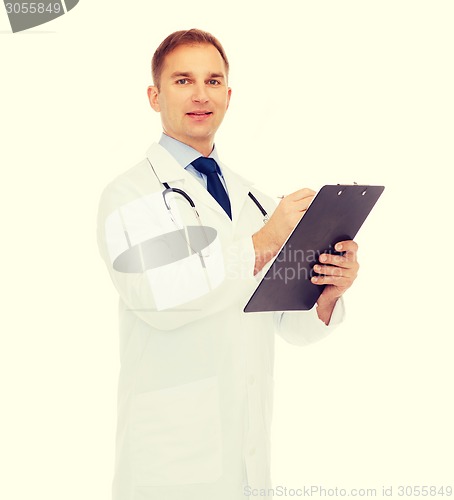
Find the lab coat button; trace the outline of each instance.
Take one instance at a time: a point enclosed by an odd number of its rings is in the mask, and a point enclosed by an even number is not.
[[[252,447],[249,451],[249,456],[251,456],[251,457],[255,455],[256,450],[255,447]]]
[[[254,385],[255,381],[255,379],[254,375],[250,375],[249,378],[249,385],[252,385],[250,386]]]

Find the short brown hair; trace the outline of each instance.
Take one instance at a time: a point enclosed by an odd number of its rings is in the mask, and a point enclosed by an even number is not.
[[[228,77],[229,67],[229,63],[224,50],[219,40],[209,33],[198,29],[189,29],[175,32],[168,36],[159,46],[155,52],[152,59],[152,75],[154,84],[160,89],[160,81],[162,70],[164,65],[165,57],[179,46],[186,45],[211,44],[218,50],[225,63],[227,75]]]

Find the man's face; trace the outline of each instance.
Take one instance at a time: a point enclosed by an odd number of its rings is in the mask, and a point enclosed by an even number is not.
[[[164,133],[192,147],[207,156],[213,148],[215,134],[223,119],[229,104],[231,90],[227,85],[226,67],[221,55],[213,45],[206,44],[192,46],[186,45],[178,47],[166,56],[162,72],[159,92],[156,86],[148,87],[148,94],[151,106],[155,111],[160,112]]]

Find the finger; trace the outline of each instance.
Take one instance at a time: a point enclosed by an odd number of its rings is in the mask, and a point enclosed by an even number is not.
[[[315,191],[309,188],[304,188],[297,191],[286,196],[284,199],[287,199],[291,201],[296,201],[304,199],[310,197],[314,197],[316,193]]]
[[[353,269],[339,267],[337,266],[323,266],[318,264],[314,266],[313,270],[317,273],[321,275],[333,276],[346,277],[352,277],[356,274]]]
[[[336,286],[340,288],[348,288],[352,285],[353,281],[352,279],[347,277],[341,276],[335,276],[321,275],[319,276],[315,276],[311,278],[311,283],[318,285],[332,285]]]
[[[301,214],[307,210],[314,196],[310,196],[308,197],[296,200],[292,200],[287,197],[282,200],[279,205],[279,209],[284,213],[290,214],[297,213],[301,216]]]
[[[356,260],[346,255],[342,256],[330,254],[320,254],[319,261],[323,264],[340,267],[346,269],[350,269],[358,266]]]
[[[293,209],[301,212],[307,210],[309,206],[313,199],[313,195],[300,200],[298,200],[292,203]]]
[[[348,240],[339,242],[335,245],[335,251],[340,251],[348,253],[357,253],[358,249],[358,244],[353,240]]]
[[[352,240],[346,240],[348,241],[343,241],[336,244],[335,246],[335,250],[338,251],[342,251],[343,255],[347,260],[351,262],[355,262],[357,261],[357,257],[358,247],[357,243]]]

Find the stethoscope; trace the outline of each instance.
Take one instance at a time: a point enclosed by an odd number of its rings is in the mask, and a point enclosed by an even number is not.
[[[149,159],[147,159],[153,172],[158,180],[165,188],[162,194],[164,203],[171,219],[180,231],[181,230],[172,212],[172,209],[168,200],[167,197],[172,193],[179,195],[187,201],[193,211],[198,225],[196,227],[190,226],[183,228],[187,245],[193,254],[197,253],[200,259],[203,268],[206,268],[204,257],[209,256],[209,252],[210,240],[213,241],[213,235],[208,236],[206,230],[207,229],[202,223],[200,216],[192,199],[184,190],[172,187],[166,182],[162,182]],[[263,224],[267,223],[269,219],[267,212],[254,195],[248,191],[248,195],[260,211],[263,217]],[[197,249],[190,242],[194,240],[200,240],[199,235],[203,233],[204,244],[196,244]],[[208,254],[203,255],[202,253],[203,247],[208,250]],[[197,238],[190,238],[195,234]],[[190,234],[192,230],[192,235]]]
[[[193,210],[198,221],[200,225],[201,223],[200,216],[192,199],[184,190],[177,188],[170,187],[168,183],[161,181],[149,159],[147,159],[155,175],[158,180],[166,189],[162,192],[164,203],[167,209],[172,220],[175,222],[170,205],[166,198],[170,193],[175,193],[183,197],[189,204]],[[257,199],[251,192],[248,192],[248,195],[255,204],[260,211],[263,217],[263,223],[268,222],[269,218],[268,214],[264,208]]]

